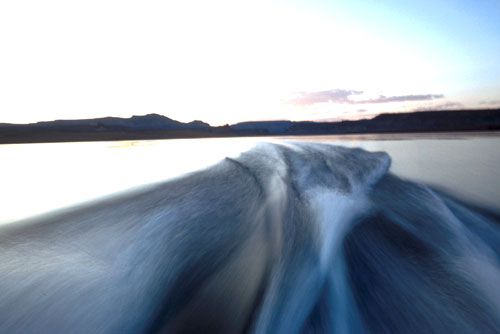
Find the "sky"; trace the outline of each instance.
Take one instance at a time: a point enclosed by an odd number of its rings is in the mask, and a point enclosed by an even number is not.
[[[25,123],[58,119],[74,119],[113,116],[121,117],[157,113],[181,121],[203,120],[213,125],[231,124],[242,121],[283,119],[300,120],[334,120],[368,118],[382,112],[399,112],[420,110],[500,107],[500,0],[432,0],[413,1],[379,0],[238,1],[234,0],[174,1],[88,0],[84,1],[50,0],[1,0],[0,5],[0,122]]]

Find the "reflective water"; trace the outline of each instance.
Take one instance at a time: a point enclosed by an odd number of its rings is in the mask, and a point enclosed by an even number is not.
[[[30,144],[0,145],[0,202],[2,206],[0,213],[0,223],[5,223],[86,201],[149,183],[161,181],[214,164],[227,156],[234,157],[261,141],[299,140],[304,141],[330,142],[351,147],[361,147],[370,151],[386,151],[392,158],[391,172],[402,177],[424,182],[452,193],[460,199],[500,212],[500,132],[483,133],[382,134],[330,136],[312,136],[264,138],[187,139],[171,140]]]

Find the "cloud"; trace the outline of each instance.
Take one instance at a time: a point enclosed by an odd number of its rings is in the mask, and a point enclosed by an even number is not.
[[[299,106],[305,106],[320,103],[332,102],[335,103],[352,103],[348,96],[354,95],[358,95],[364,93],[361,91],[338,89],[330,90],[311,92],[301,92],[297,94],[295,98],[288,100],[287,103]]]
[[[493,106],[499,106],[500,104],[500,100],[484,100],[477,103],[480,105]]]
[[[372,104],[396,102],[426,101],[443,98],[444,94],[429,94],[411,95],[389,96],[380,95],[376,98],[363,100],[354,100],[350,99],[351,96],[364,94],[363,91],[340,89],[329,90],[310,92],[298,92],[295,97],[285,102],[297,106],[307,106],[320,103],[325,103],[330,102],[340,104]]]
[[[366,100],[356,101],[357,104],[373,104],[380,103],[399,102],[420,101],[424,101],[443,98],[445,96],[441,94],[423,94],[419,95],[409,95],[393,96],[389,96],[389,97],[381,95],[376,98]]]
[[[430,106],[420,107],[413,110],[414,111],[427,111],[446,110],[451,110],[459,108],[463,108],[464,106],[463,104],[456,102],[446,102],[448,103],[439,104]]]

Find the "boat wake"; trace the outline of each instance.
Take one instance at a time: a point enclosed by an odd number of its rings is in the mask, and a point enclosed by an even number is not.
[[[188,332],[251,333],[500,333],[500,227],[498,217],[473,209],[424,185],[400,179],[389,173],[390,157],[386,154],[315,143],[260,144],[235,159],[227,158],[213,167],[144,189],[55,214],[3,226],[0,230],[0,333],[131,333],[146,332],[183,333]]]

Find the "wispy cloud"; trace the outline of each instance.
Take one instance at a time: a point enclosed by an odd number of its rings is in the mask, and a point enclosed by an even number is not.
[[[364,94],[363,91],[340,89],[334,89],[330,90],[309,92],[303,92],[297,93],[295,97],[285,102],[297,106],[307,106],[320,103],[326,103],[328,102],[340,104],[373,104],[397,102],[427,101],[437,99],[443,98],[444,94],[426,94],[410,95],[388,96],[380,95],[374,98],[362,100],[351,99],[352,96]]]
[[[480,101],[478,104],[482,106],[489,106],[487,107],[495,106],[499,106],[500,104],[500,100],[482,100],[484,101]]]
[[[464,105],[460,103],[456,102],[446,102],[448,103],[444,103],[435,105],[420,107],[419,107],[413,110],[414,111],[426,111],[445,110],[450,110],[462,108],[464,107]]]
[[[443,98],[445,96],[441,94],[423,94],[419,95],[412,95],[390,96],[385,96],[381,95],[376,98],[366,100],[356,101],[356,103],[361,104],[372,104],[379,103],[400,102],[423,101],[425,101]]]
[[[305,106],[314,104],[319,103],[325,103],[329,102],[336,103],[352,103],[352,101],[348,98],[353,95],[358,95],[363,93],[362,91],[339,89],[330,90],[311,92],[302,92],[298,93],[295,97],[287,101],[287,103],[299,106]]]

